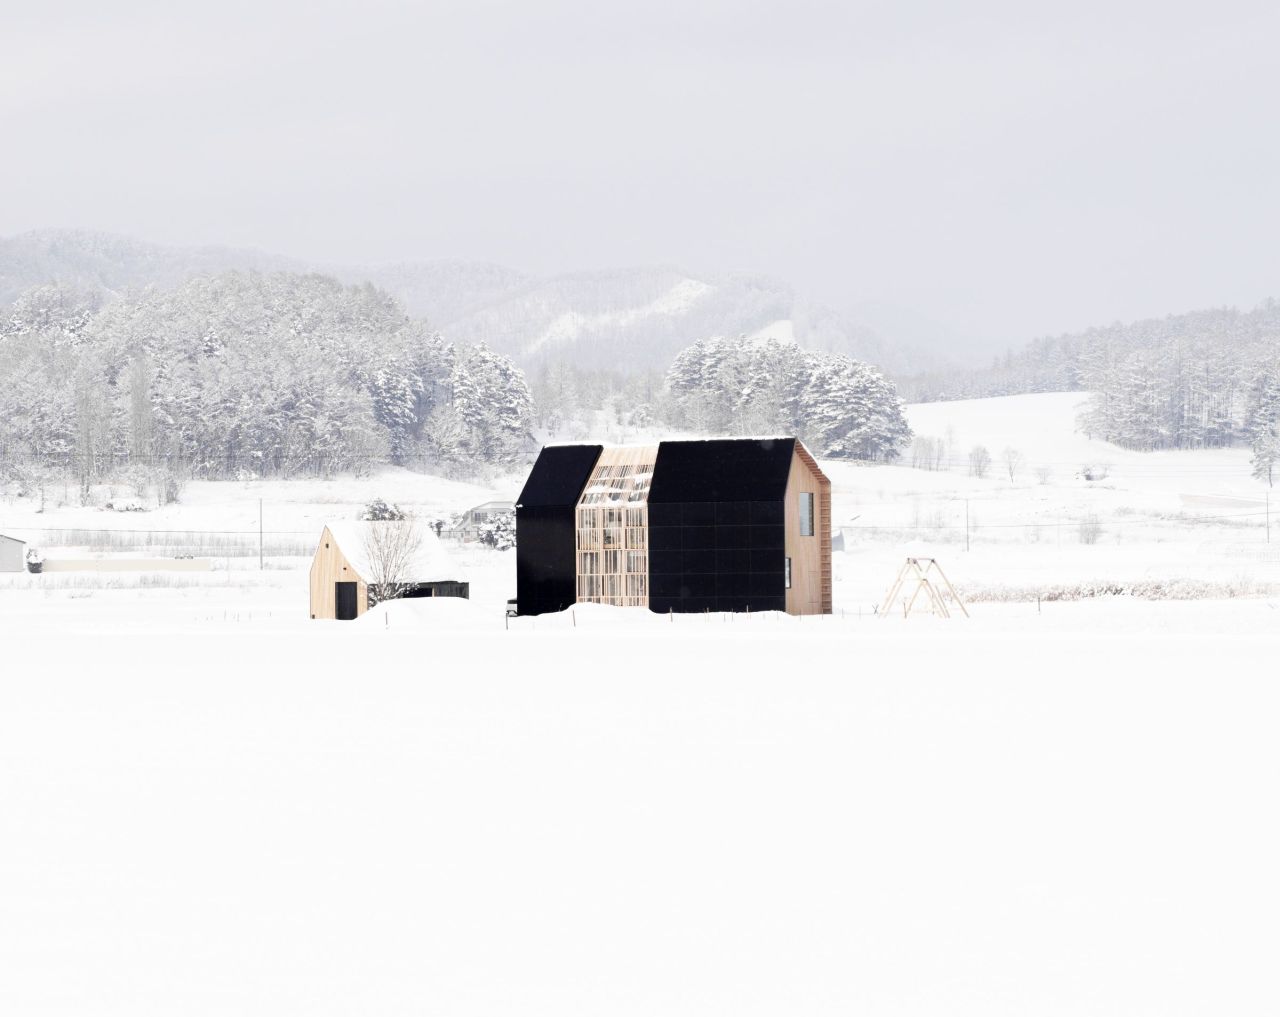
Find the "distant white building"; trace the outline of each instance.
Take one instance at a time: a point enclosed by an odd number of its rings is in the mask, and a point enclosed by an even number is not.
[[[25,542],[20,539],[0,534],[0,572],[20,572],[25,570]]]
[[[510,501],[489,501],[473,507],[464,512],[458,522],[446,532],[451,538],[464,541],[480,539],[482,527],[503,516],[515,516],[515,503]]]

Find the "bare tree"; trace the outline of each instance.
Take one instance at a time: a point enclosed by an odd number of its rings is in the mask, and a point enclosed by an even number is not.
[[[993,459],[984,445],[974,445],[969,454],[969,474],[980,479],[985,477]]]
[[[1011,484],[1015,481],[1016,475],[1023,465],[1024,457],[1020,451],[1012,447],[1006,447],[1003,452],[1003,460],[1007,470]]]
[[[422,544],[422,534],[415,519],[410,517],[397,520],[367,522],[364,543],[364,550],[369,563],[368,590],[369,603],[371,607],[378,602],[400,598],[411,588],[416,577],[411,574],[413,564]]]
[[[941,438],[935,438],[933,444],[933,467],[934,471],[940,471],[943,469],[947,454],[945,441]]]
[[[75,434],[75,460],[80,482],[81,505],[88,504],[92,485],[109,463],[110,452],[111,408],[106,396],[106,389],[101,370],[101,364],[93,360],[88,360],[80,366],[74,378]]]
[[[153,416],[151,389],[154,371],[148,359],[139,355],[131,361],[127,370],[129,401],[128,447],[132,463],[144,470],[149,464],[149,457],[152,450]]]
[[[915,435],[911,450],[912,467],[927,470],[937,470],[940,459],[942,440],[922,435]]]

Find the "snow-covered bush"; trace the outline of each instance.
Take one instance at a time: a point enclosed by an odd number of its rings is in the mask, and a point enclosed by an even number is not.
[[[361,511],[359,518],[366,521],[401,521],[408,518],[408,514],[396,505],[378,497],[369,502]]]
[[[499,550],[507,550],[516,547],[516,530],[514,513],[502,513],[495,516],[478,527],[480,542],[486,546]]]
[[[1276,587],[1260,584],[1246,577],[1227,580],[1204,580],[1179,578],[1161,579],[1147,578],[1129,581],[1101,579],[1041,586],[964,584],[957,589],[963,600],[970,603],[993,603],[1074,601],[1107,597],[1129,597],[1148,600],[1173,600],[1228,599],[1240,597],[1272,595]]]
[[[119,512],[141,512],[146,511],[146,507],[143,501],[139,498],[130,496],[131,497],[113,498],[105,503],[104,508],[110,511]]]

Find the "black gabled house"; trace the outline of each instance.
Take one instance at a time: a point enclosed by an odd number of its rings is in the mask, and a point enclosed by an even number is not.
[[[654,612],[785,611],[794,614],[831,613],[830,483],[801,442],[793,438],[668,441],[650,447],[550,446],[543,449],[517,502],[517,602],[520,615],[559,611],[578,601],[649,607]]]
[[[599,445],[544,446],[517,501],[517,600],[519,613],[533,615],[563,610],[576,602],[575,512],[578,501],[603,447]]]

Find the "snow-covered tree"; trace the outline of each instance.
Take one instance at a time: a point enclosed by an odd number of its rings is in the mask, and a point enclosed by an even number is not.
[[[1272,487],[1280,459],[1280,362],[1263,366],[1259,369],[1249,393],[1248,412],[1245,430],[1252,452],[1251,464],[1253,476]]]
[[[872,368],[842,355],[804,351],[789,342],[712,339],[698,341],[678,355],[666,377],[667,400],[675,423],[705,433],[753,434],[786,432],[800,435],[821,455],[839,458],[894,459],[911,437],[895,387]]]
[[[477,461],[489,463],[510,462],[529,443],[533,404],[529,389],[522,373],[507,359],[480,344],[460,354],[450,377],[453,410],[463,430],[462,447]]]

